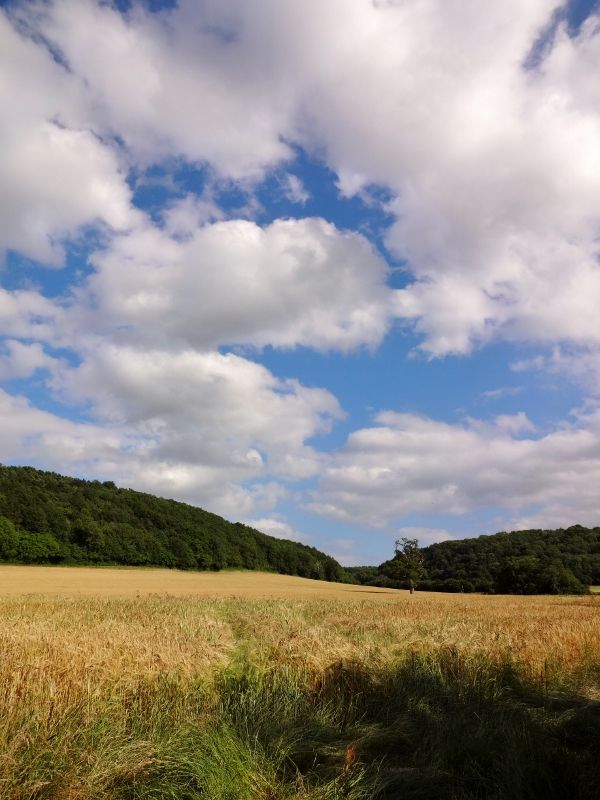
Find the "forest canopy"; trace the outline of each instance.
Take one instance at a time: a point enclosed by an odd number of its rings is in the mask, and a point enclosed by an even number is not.
[[[414,540],[400,540],[393,558],[377,566],[343,568],[334,558],[308,545],[271,537],[241,523],[233,523],[200,508],[128,489],[118,489],[113,482],[89,481],[31,468],[0,465],[0,561],[33,564],[109,564],[203,570],[236,569],[265,570],[309,578],[406,589],[414,582],[419,590],[516,594],[582,594],[591,585],[600,585],[600,528],[587,528],[577,525],[564,529],[503,532],[467,539],[446,541],[418,549],[418,565],[412,559],[407,567],[405,545]]]
[[[213,513],[182,503],[127,489],[119,489],[111,482],[88,481],[25,467],[0,466],[0,560],[15,563],[116,564],[202,570],[237,568],[272,571],[309,578],[336,581],[352,580],[335,559],[307,545],[271,537],[241,523],[232,523]]]
[[[564,529],[503,532],[468,539],[443,541],[421,549],[423,573],[417,587],[422,590],[456,592],[475,592],[510,594],[579,594],[587,591],[587,586],[600,584],[600,527],[591,529],[576,525]],[[408,587],[408,580],[398,580],[397,559],[393,558],[377,567],[352,567],[347,570],[361,583],[375,586]]]

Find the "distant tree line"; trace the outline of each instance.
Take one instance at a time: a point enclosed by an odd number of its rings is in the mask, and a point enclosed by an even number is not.
[[[200,508],[127,489],[119,489],[111,482],[88,481],[25,467],[0,466],[0,561],[33,564],[101,564],[151,566],[198,570],[217,570],[232,568],[275,571],[284,574],[331,581],[349,581],[353,580],[335,559],[311,547],[295,542],[271,537],[241,523],[233,523]]]
[[[433,591],[501,593],[506,594],[584,594],[590,585],[600,585],[600,528],[586,528],[576,525],[566,529],[514,531],[468,539],[441,542],[421,549],[420,567],[418,589]],[[394,558],[376,567],[352,567],[346,569],[361,584],[409,589],[411,579],[401,543],[414,540],[401,540],[396,546]]]

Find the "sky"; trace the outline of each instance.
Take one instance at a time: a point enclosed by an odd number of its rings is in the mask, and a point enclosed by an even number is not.
[[[417,538],[421,544],[506,530],[600,523],[600,10],[592,0],[510,0],[486,5],[477,0],[126,0],[2,0],[0,4],[0,461],[101,480],[198,505],[280,537],[296,539],[328,552],[347,565],[377,564],[391,556],[396,538]]]

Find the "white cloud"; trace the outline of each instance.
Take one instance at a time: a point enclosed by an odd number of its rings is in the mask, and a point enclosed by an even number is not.
[[[600,412],[594,411],[537,438],[514,437],[514,428],[501,417],[497,424],[453,425],[407,414],[383,413],[377,416],[377,426],[356,431],[323,471],[312,507],[317,512],[348,521],[359,521],[376,526],[413,514],[463,514],[476,510],[503,507],[524,518],[532,513],[529,508],[539,506],[544,512],[534,512],[552,528],[566,521],[596,524],[600,510],[600,503],[596,489],[600,474]],[[525,419],[517,414],[516,421],[523,423]]]
[[[98,475],[105,474],[108,478],[112,470],[116,476],[123,468],[122,459],[131,448],[135,448],[138,458],[142,458],[146,443],[143,438],[128,437],[122,429],[74,422],[36,408],[25,397],[14,397],[0,389],[0,461],[7,463],[22,463],[35,464],[60,471],[85,472]]]
[[[269,57],[260,57],[239,33],[238,20],[228,16],[228,9],[211,8],[212,3],[180,2],[176,10],[153,15],[138,5],[126,16],[108,5],[86,0],[61,0],[39,7],[34,26],[59,48],[74,73],[84,78],[100,124],[109,130],[118,132],[138,161],[149,163],[177,154],[193,162],[210,162],[219,173],[235,178],[258,177],[267,168],[292,154],[283,140],[289,128],[290,104],[285,77],[272,71]],[[28,23],[33,23],[32,14],[26,14]]]
[[[600,297],[598,250],[600,183],[600,107],[591,68],[600,44],[598,25],[591,22],[578,39],[572,40],[559,30],[558,49],[537,71],[525,71],[522,63],[556,3],[515,0],[488,8],[476,2],[352,3],[333,37],[328,13],[319,14],[319,35],[308,21],[298,34],[324,39],[317,58],[307,137],[323,145],[345,191],[352,194],[372,180],[389,186],[396,195],[388,207],[398,218],[388,237],[388,244],[407,261],[416,281],[398,296],[398,316],[414,321],[424,338],[423,347],[431,356],[466,352],[495,338],[522,339],[546,342],[564,339],[583,342],[600,337],[600,325],[596,311]]]
[[[492,424],[449,425],[409,415],[380,414],[375,427],[354,432],[330,465],[309,440],[341,412],[331,394],[278,378],[244,358],[212,352],[222,345],[334,348],[343,350],[380,344],[394,314],[416,327],[428,356],[463,353],[498,338],[555,346],[552,356],[532,365],[597,382],[600,342],[598,236],[600,229],[600,96],[596,77],[600,46],[597,16],[573,39],[560,27],[552,47],[535,71],[522,64],[555,7],[555,0],[509,0],[484,7],[478,0],[300,1],[182,0],[175,9],[152,14],[138,4],[127,14],[93,0],[56,0],[46,3],[15,3],[12,16],[0,9],[0,103],[7,112],[0,123],[0,245],[56,266],[62,262],[62,242],[90,223],[108,230],[105,246],[92,257],[96,273],[67,300],[51,301],[33,290],[0,293],[1,332],[24,343],[10,345],[2,367],[6,378],[49,367],[55,389],[66,401],[87,401],[96,423],[70,423],[3,394],[2,458],[105,472],[124,483],[207,503],[243,516],[274,505],[285,490],[280,481],[323,473],[314,508],[340,518],[376,524],[417,512],[462,513],[481,507],[508,506],[519,519],[538,519],[528,507],[543,504],[549,517],[587,521],[599,513],[595,490],[600,471],[598,414],[592,413],[548,434],[537,436],[525,415],[501,416]],[[390,190],[386,209],[396,217],[387,245],[406,260],[409,282],[399,293],[387,289],[387,266],[365,239],[320,220],[280,220],[262,228],[250,221],[224,220],[211,195],[185,199],[165,211],[162,229],[132,209],[126,170],[174,157],[208,166],[217,176],[249,186],[293,156],[297,143],[320,155],[337,174],[340,191],[350,196],[377,182]],[[83,361],[76,369],[47,359],[40,343],[72,344]],[[289,196],[302,204],[306,191],[290,171],[285,183]]]
[[[485,9],[477,0],[407,0],[401,3],[348,0],[246,3],[241,0],[182,0],[177,7],[154,15],[137,5],[128,15],[91,0],[58,0],[26,7],[20,16],[58,48],[73,73],[60,79],[71,83],[96,133],[120,135],[131,158],[142,164],[175,155],[211,165],[219,174],[241,180],[258,177],[294,154],[287,141],[317,150],[337,173],[341,191],[351,195],[371,183],[385,184],[393,195],[388,208],[398,219],[388,235],[388,245],[404,257],[415,281],[396,297],[395,312],[422,333],[424,351],[433,356],[467,352],[495,338],[551,343],[565,340],[581,343],[600,340],[598,247],[600,184],[600,99],[594,76],[600,48],[598,17],[592,17],[575,39],[568,36],[563,22],[546,57],[534,70],[523,67],[532,46],[556,9],[556,0],[511,0]],[[104,149],[85,159],[87,165],[113,156]],[[291,191],[301,200],[302,187],[290,184]],[[88,217],[96,203],[81,204]],[[98,172],[115,174],[106,163]]]
[[[62,316],[61,307],[34,289],[11,291],[0,288],[0,335],[5,336],[29,339],[52,340],[57,332],[55,327]]]
[[[600,345],[593,343],[577,347],[569,346],[554,346],[550,353],[516,361],[510,366],[515,372],[532,371],[538,371],[565,377],[579,385],[596,397],[600,394]]]
[[[277,538],[301,542],[307,544],[311,543],[313,537],[295,530],[289,523],[282,519],[277,517],[263,517],[265,518],[249,519],[246,524],[270,536]]]
[[[29,378],[39,369],[50,369],[59,364],[58,360],[48,355],[38,342],[27,344],[14,340],[7,340],[0,344],[0,379],[4,380]]]
[[[513,436],[526,433],[532,433],[536,431],[536,427],[523,411],[512,414],[502,414],[495,417],[492,423],[479,421],[481,420],[469,418],[468,423],[473,430],[484,431],[490,430],[494,433],[497,431]]]
[[[280,380],[262,366],[233,354],[188,351],[174,352],[159,350],[143,351],[87,340],[80,348],[81,365],[73,368],[64,362],[53,362],[50,383],[56,395],[68,404],[85,405],[93,424],[75,426],[27,406],[27,417],[34,433],[28,435],[26,426],[13,428],[8,411],[2,428],[10,432],[2,455],[7,461],[26,458],[34,464],[57,466],[63,471],[85,471],[93,477],[101,473],[121,484],[193,502],[238,518],[274,507],[288,492],[282,482],[312,477],[320,471],[324,456],[309,443],[313,437],[328,430],[332,422],[343,414],[336,399],[326,390],[306,387],[294,380]],[[55,454],[45,443],[49,435],[63,428],[69,432]],[[111,442],[111,453],[102,455],[107,436]],[[97,464],[92,446],[98,442]],[[78,446],[83,436],[85,448]]]
[[[177,209],[171,209],[168,224],[173,231],[175,216],[177,237],[151,226],[114,239],[108,250],[98,252],[92,257],[97,269],[88,286],[92,311],[85,319],[85,326],[149,345],[177,342],[202,349],[225,344],[290,347],[301,344],[319,349],[352,349],[362,345],[377,346],[388,329],[392,296],[386,285],[388,270],[384,261],[362,235],[340,231],[322,219],[278,220],[263,229],[250,221],[232,220],[186,229],[184,225],[191,205],[187,201]]]
[[[108,477],[123,485],[196,503],[238,518],[274,507],[288,492],[280,480],[297,480],[318,473],[323,456],[307,443],[342,413],[336,399],[324,390],[305,387],[295,381],[280,381],[263,367],[232,354],[151,351],[145,352],[96,344],[75,369],[64,363],[52,363],[54,389],[67,403],[87,403],[94,423],[75,423],[36,409],[26,400],[2,393],[0,461],[24,461],[64,472],[83,473],[93,477]],[[29,367],[47,363],[35,346],[32,353],[16,349],[22,363],[29,356]]]
[[[295,380],[279,380],[264,367],[233,354],[187,351],[172,353],[160,350],[140,351],[129,348],[98,344],[92,346],[79,367],[65,370],[55,385],[68,399],[90,403],[96,416],[122,424],[143,426],[147,433],[157,437],[157,453],[165,459],[218,466],[225,464],[251,477],[263,475],[268,466],[276,473],[304,478],[315,473],[320,456],[304,443],[319,432],[325,432],[332,421],[342,415],[337,401],[328,391],[303,386]]]
[[[188,237],[205,224],[214,222],[224,218],[224,213],[216,204],[210,192],[205,192],[200,196],[188,195],[169,206],[163,215],[165,231],[174,238],[183,237]]]
[[[219,470],[200,463],[184,463],[161,457],[157,450],[160,440],[154,432],[140,427],[100,423],[78,423],[36,408],[24,397],[13,397],[0,389],[0,461],[7,463],[23,463],[58,472],[114,481],[119,485],[207,506],[214,511],[233,514],[252,513],[264,507],[269,508],[281,497],[284,489],[275,490],[275,486],[248,488],[235,484],[236,470]]]
[[[311,195],[305,188],[303,183],[299,177],[291,173],[287,173],[283,181],[284,194],[290,202],[303,205],[310,199]]]
[[[480,399],[487,401],[493,401],[517,395],[523,391],[523,387],[510,387],[501,387],[483,392],[479,395]]]
[[[124,179],[124,170],[114,152],[103,144],[90,128],[90,111],[83,82],[58,65],[46,51],[19,35],[9,23],[4,10],[0,9],[0,106],[4,111],[0,128],[0,184],[3,188],[0,203],[0,253],[7,248],[18,250],[30,258],[54,265],[60,265],[63,258],[62,242],[83,225],[100,222],[122,231],[139,217],[130,207],[130,193]]]

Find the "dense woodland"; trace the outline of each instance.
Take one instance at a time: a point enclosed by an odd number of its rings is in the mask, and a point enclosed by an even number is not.
[[[111,482],[88,481],[25,467],[0,466],[0,560],[17,563],[109,564],[170,567],[183,569],[214,570],[233,568],[265,570],[317,579],[344,581],[350,578],[337,561],[314,548],[295,542],[273,538],[240,523],[233,523],[199,508],[127,489],[119,489]]]
[[[418,582],[418,589],[434,591],[502,593],[507,594],[578,594],[587,591],[587,586],[600,584],[600,528],[589,529],[576,525],[565,529],[504,532],[464,540],[440,542],[421,549],[425,577]],[[360,583],[377,586],[405,586],[407,581],[398,580],[393,558],[377,567],[356,567],[347,569]]]
[[[19,563],[109,564],[169,567],[184,569],[215,570],[234,568],[265,570],[311,578],[402,588],[409,586],[409,580],[403,580],[397,556],[377,566],[343,568],[330,556],[300,543],[276,539],[240,523],[232,523],[200,508],[127,489],[119,489],[111,482],[88,481],[25,467],[0,466],[0,561]],[[435,591],[528,594],[585,592],[590,585],[600,585],[600,528],[587,529],[577,525],[566,529],[519,531],[435,544],[421,549],[417,589]]]

